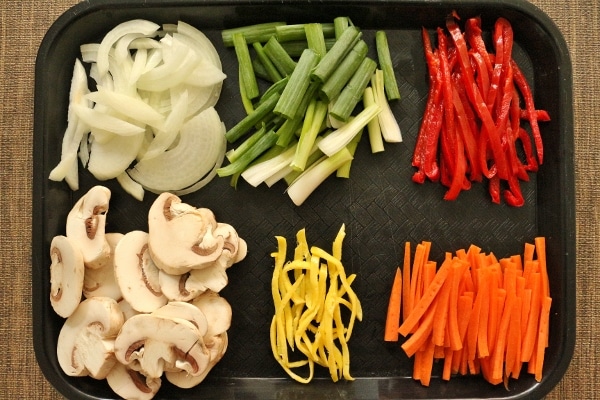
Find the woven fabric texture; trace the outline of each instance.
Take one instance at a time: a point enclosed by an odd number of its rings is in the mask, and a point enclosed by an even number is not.
[[[31,269],[31,243],[32,217],[32,192],[34,85],[34,68],[37,50],[44,35],[53,22],[72,5],[77,3],[72,0],[52,0],[44,2],[4,0],[0,8],[0,285],[0,351],[4,358],[3,366],[0,370],[0,399],[57,399],[62,398],[41,373],[33,353]],[[568,45],[573,68],[576,197],[577,281],[577,338],[574,356],[566,375],[546,398],[551,399],[596,399],[600,380],[596,366],[600,364],[600,336],[597,327],[600,322],[600,187],[600,160],[597,150],[600,145],[600,115],[597,111],[596,100],[600,101],[600,76],[597,72],[597,52],[600,39],[600,0],[532,0],[534,4],[551,17],[562,32]]]

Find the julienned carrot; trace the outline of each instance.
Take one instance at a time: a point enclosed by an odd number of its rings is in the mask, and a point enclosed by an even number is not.
[[[431,304],[441,288],[450,271],[451,262],[445,261],[441,265],[439,270],[431,284],[425,289],[423,295],[415,305],[413,310],[406,320],[402,324],[399,328],[399,333],[406,337],[417,324],[428,308]]]
[[[403,286],[409,289],[413,305],[412,309],[401,322],[398,332],[408,338],[400,345],[408,357],[415,356],[413,378],[428,387],[432,376],[432,367],[436,359],[443,359],[442,380],[449,380],[453,374],[481,374],[491,384],[508,384],[510,378],[517,379],[520,375],[524,363],[528,363],[527,371],[540,381],[542,377],[545,350],[548,345],[550,318],[551,297],[545,295],[544,287],[548,292],[545,240],[536,237],[535,245],[526,245],[523,254],[499,259],[492,253],[484,254],[477,246],[471,246],[468,251],[458,250],[453,257],[452,253],[445,253],[444,260],[436,272],[434,261],[429,260],[430,243],[417,245],[413,262],[405,255],[403,276],[411,276],[410,286],[404,281]],[[412,266],[411,275],[406,271]],[[404,250],[411,251],[408,244]]]
[[[410,313],[412,309],[411,286],[410,270],[411,252],[411,247],[410,242],[405,242],[405,249],[403,267],[403,278],[402,301],[402,305],[403,309],[402,316],[403,320],[407,318]]]
[[[396,271],[389,299],[385,328],[384,337],[384,341],[398,341],[399,337],[398,330],[400,323],[402,288],[402,270],[398,267]]]

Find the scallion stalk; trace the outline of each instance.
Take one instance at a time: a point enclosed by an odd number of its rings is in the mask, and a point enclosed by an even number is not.
[[[350,176],[351,167],[353,163],[356,150],[361,139],[363,134],[363,130],[361,130],[350,142],[346,147],[352,156],[353,158],[344,163],[336,172],[336,177],[348,179]]]
[[[310,49],[306,49],[302,54],[294,70],[291,75],[288,83],[282,93],[273,111],[277,114],[289,119],[295,117],[302,101],[303,95],[308,88],[310,83],[310,74],[318,60],[316,53]]]
[[[226,132],[225,136],[228,142],[233,143],[252,129],[258,123],[266,117],[272,112],[280,97],[279,93],[275,93],[258,106],[255,110],[242,119],[234,126],[230,130]]]
[[[320,61],[324,57],[327,52],[325,41],[324,32],[323,34],[322,24],[318,23],[310,23],[305,25],[305,31],[307,43],[308,48],[314,51],[317,55]]]
[[[267,56],[261,43],[257,42],[252,44],[257,56],[261,63],[264,67],[269,78],[273,82],[277,82],[281,80],[282,76],[277,69],[269,57]]]
[[[248,137],[234,149],[227,152],[226,156],[230,163],[234,162],[238,159],[259,140],[263,136],[264,136],[267,131],[266,125],[264,125]]]
[[[389,48],[387,37],[385,31],[376,31],[376,48],[379,64],[383,72],[384,78],[384,85],[387,99],[388,101],[400,99],[400,94],[395,76],[395,74]]]
[[[368,122],[367,127],[369,141],[372,153],[376,153],[384,151],[384,144],[382,136],[378,118],[373,118]],[[365,108],[370,106],[376,103],[372,87],[367,87],[364,92],[363,97],[363,103]]]
[[[233,42],[240,72],[240,85],[244,85],[245,94],[249,99],[253,99],[259,97],[259,91],[255,73],[254,72],[248,46],[244,36],[242,33],[233,33]]]
[[[267,23],[257,24],[227,29],[221,31],[223,44],[227,47],[233,47],[233,35],[236,33],[242,33],[244,36],[247,43],[261,42],[265,42],[274,35],[276,26],[285,25],[285,22],[269,22]]]
[[[286,25],[282,25],[275,28],[275,36],[280,43],[283,43],[288,41],[307,40],[305,28],[307,24],[288,24]],[[323,23],[321,28],[325,37],[334,37],[335,33],[334,24],[332,23]]]
[[[340,64],[323,84],[319,91],[322,98],[327,101],[331,101],[338,96],[349,81],[367,55],[368,49],[367,43],[360,39],[350,51]]]
[[[330,134],[319,143],[319,147],[324,154],[330,156],[336,153],[346,146],[368,123],[372,119],[376,117],[380,113],[381,109],[376,103],[370,106],[365,108],[355,117],[351,117],[349,121],[341,127],[337,129]]]
[[[264,46],[264,51],[278,70],[282,76],[292,75],[291,74],[294,70],[296,66],[296,62],[292,58],[285,50],[275,36],[272,36],[266,43]]]
[[[287,194],[291,198],[295,205],[300,206],[314,191],[324,180],[332,174],[346,162],[352,159],[351,153],[344,147],[338,152],[330,157],[324,157],[318,161],[305,171],[288,187]]]
[[[362,35],[360,31],[354,27],[348,27],[342,34],[341,36],[319,62],[315,69],[311,75],[311,78],[320,82],[324,82],[331,75],[355,44],[356,42]]]
[[[362,99],[363,93],[373,74],[378,64],[372,59],[368,57],[365,57],[348,83],[337,98],[330,112],[337,119],[343,122],[347,121],[357,104]]]
[[[398,123],[390,107],[385,94],[384,87],[384,79],[383,70],[377,69],[373,75],[371,85],[373,88],[373,92],[375,101],[381,109],[381,112],[378,116],[378,118],[383,138],[386,142],[395,143],[402,141],[402,134]]]
[[[292,41],[280,43],[282,47],[290,57],[294,58],[295,57],[299,57],[303,51],[305,49],[309,46],[306,40],[299,40],[297,41]],[[325,45],[328,52],[331,49],[335,43],[336,39],[334,38],[329,38],[325,37]]]
[[[276,148],[281,149],[278,154],[264,161],[255,163],[242,172],[241,176],[252,186],[256,187],[287,166],[288,166],[296,151],[296,146],[297,142],[294,142],[286,148],[275,146]]]
[[[327,104],[315,98],[311,103],[307,112],[296,151],[294,158],[291,163],[291,167],[296,170],[304,170],[311,150],[320,131],[324,120],[327,114]]]
[[[334,26],[334,31],[336,40],[337,39],[339,39],[342,34],[348,27],[352,25],[349,18],[344,16],[339,16],[341,17],[336,17],[333,22]]]
[[[268,131],[235,161],[223,167],[218,168],[216,171],[220,177],[231,176],[240,173],[258,157],[265,152],[274,146],[277,140],[277,134],[272,129]]]

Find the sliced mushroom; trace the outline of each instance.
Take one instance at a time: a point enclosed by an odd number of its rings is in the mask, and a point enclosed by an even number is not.
[[[222,255],[224,238],[213,236],[217,225],[213,212],[205,208],[196,208],[182,202],[178,196],[170,193],[162,193],[155,201],[149,211],[148,221],[149,231],[149,247],[153,260],[159,268],[172,275],[180,275],[193,269],[207,267]]]
[[[125,399],[136,400],[149,400],[153,398],[160,388],[162,383],[160,378],[148,378],[138,371],[133,370],[120,363],[116,363],[112,370],[108,374],[106,378],[109,385],[116,394]]]
[[[208,332],[208,323],[205,315],[200,309],[193,305],[186,302],[172,301],[163,306],[151,313],[153,315],[168,318],[175,318],[187,320],[193,324],[198,330],[199,336],[202,337]]]
[[[114,355],[114,340],[123,324],[123,315],[116,301],[106,297],[94,297],[82,301],[75,311],[65,322],[59,334],[57,344],[57,356],[59,364],[64,372],[70,376],[90,376],[96,379],[104,379],[116,362]]]
[[[216,336],[228,330],[231,324],[232,312],[231,306],[228,301],[217,293],[211,291],[207,291],[196,298],[192,301],[192,304],[200,309],[204,314],[208,323],[208,330],[204,337],[207,344],[213,336]]]
[[[222,358],[226,351],[228,344],[228,338],[227,331],[214,337],[211,343],[211,346],[207,346],[210,353],[210,362],[203,374],[199,375],[195,377],[187,375],[185,372],[179,371],[166,371],[165,376],[167,380],[176,386],[186,389],[199,385],[206,377],[211,370]]]
[[[224,288],[228,282],[228,278],[225,269],[218,260],[212,265],[205,268],[192,270],[181,275],[171,275],[161,270],[159,276],[159,280],[162,290],[166,297],[173,301],[182,301],[186,302],[192,300],[207,290],[218,292]]]
[[[120,240],[124,235],[121,233],[106,233],[105,236],[107,242],[110,248],[110,253],[108,262],[100,268],[85,268],[83,292],[84,296],[88,298],[96,296],[106,297],[110,297],[118,301],[123,297],[119,286],[116,280],[115,276],[113,259],[116,246]]]
[[[199,330],[189,321],[176,318],[166,318],[149,314],[140,314],[130,318],[124,323],[120,333],[115,341],[115,354],[117,359],[126,366],[142,373],[150,378],[160,378],[166,369],[172,370],[176,368],[184,371],[193,377],[202,374],[210,361],[210,355],[199,335]]]
[[[55,312],[63,318],[69,317],[76,309],[81,301],[84,278],[84,265],[82,253],[75,243],[66,236],[59,235],[54,237],[51,243],[50,248],[51,265],[50,268],[50,302]]]
[[[67,217],[66,230],[66,236],[75,241],[81,250],[86,267],[91,268],[99,268],[110,262],[110,247],[105,238],[105,229],[106,215],[108,211],[111,194],[110,190],[103,186],[98,185],[93,187],[83,196],[78,200],[69,213]]]
[[[133,308],[125,299],[121,299],[118,303],[123,314],[124,320],[126,320],[132,317],[132,316],[140,314],[140,312],[134,309]]]
[[[114,270],[117,282],[121,290],[123,296],[134,309],[140,312],[151,312],[166,304],[168,300],[163,294],[159,282],[159,271],[150,256],[148,249],[148,233],[138,230],[126,233],[116,246],[114,257]]]
[[[228,267],[244,259],[247,254],[247,243],[241,238],[240,238],[236,230],[230,224],[222,223],[218,223],[213,235],[222,237],[224,241],[223,252],[220,258],[224,262],[224,266]]]

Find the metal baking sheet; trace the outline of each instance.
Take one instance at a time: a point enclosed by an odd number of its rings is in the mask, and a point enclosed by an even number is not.
[[[230,284],[221,292],[234,307],[228,352],[201,385],[184,391],[164,383],[156,398],[183,399],[288,399],[305,398],[326,399],[538,398],[549,392],[565,373],[573,352],[575,337],[575,227],[571,66],[568,50],[560,32],[546,15],[526,1],[318,1],[212,1],[130,0],[81,2],[63,14],[49,30],[40,47],[36,63],[35,91],[32,287],[34,349],[42,371],[55,388],[69,399],[107,399],[116,397],[105,382],[65,376],[57,364],[55,345],[62,322],[49,305],[49,246],[53,235],[64,234],[66,216],[73,203],[96,182],[88,173],[81,173],[81,189],[73,194],[64,183],[51,182],[46,178],[60,158],[60,142],[64,131],[72,66],[82,44],[98,40],[118,22],[141,17],[161,24],[183,20],[202,30],[214,43],[221,57],[227,77],[217,109],[228,128],[244,115],[238,92],[235,53],[221,44],[220,30],[236,26],[278,20],[289,22],[327,22],[340,15],[349,16],[370,41],[378,29],[387,30],[402,99],[391,105],[403,131],[404,143],[387,146],[384,153],[371,155],[366,141],[359,146],[350,180],[327,180],[300,208],[293,205],[280,185],[268,190],[241,183],[235,191],[226,179],[216,179],[200,192],[182,197],[189,204],[213,209],[218,220],[232,224],[249,244],[249,257],[229,270]],[[488,384],[479,376],[455,377],[449,382],[442,382],[437,365],[430,387],[426,388],[411,379],[411,362],[396,345],[382,342],[387,296],[395,268],[402,260],[404,242],[433,241],[432,257],[440,259],[444,251],[460,249],[473,243],[500,256],[522,252],[523,244],[538,235],[546,236],[552,298],[551,328],[543,379],[539,384],[529,375],[510,381],[509,389]],[[513,25],[515,40],[514,57],[526,73],[534,89],[537,107],[548,111],[553,119],[542,127],[546,159],[540,171],[521,186],[527,203],[519,209],[490,203],[485,184],[476,184],[452,203],[443,200],[444,187],[434,183],[412,184],[410,161],[427,94],[427,74],[420,33],[421,26],[433,31],[453,9],[464,19],[479,15],[487,32],[498,17],[506,17]],[[316,380],[305,386],[288,378],[271,355],[269,341],[269,325],[273,311],[269,286],[272,269],[271,252],[276,248],[275,235],[285,236],[293,243],[296,230],[306,228],[309,242],[327,247],[342,224],[347,225],[343,259],[349,272],[359,275],[354,285],[364,307],[364,320],[357,325],[350,343],[352,382],[331,383],[327,371],[318,369]],[[142,204],[125,194],[114,181],[102,182],[113,191],[107,231],[120,232],[147,228],[146,213],[155,196],[148,194]]]

